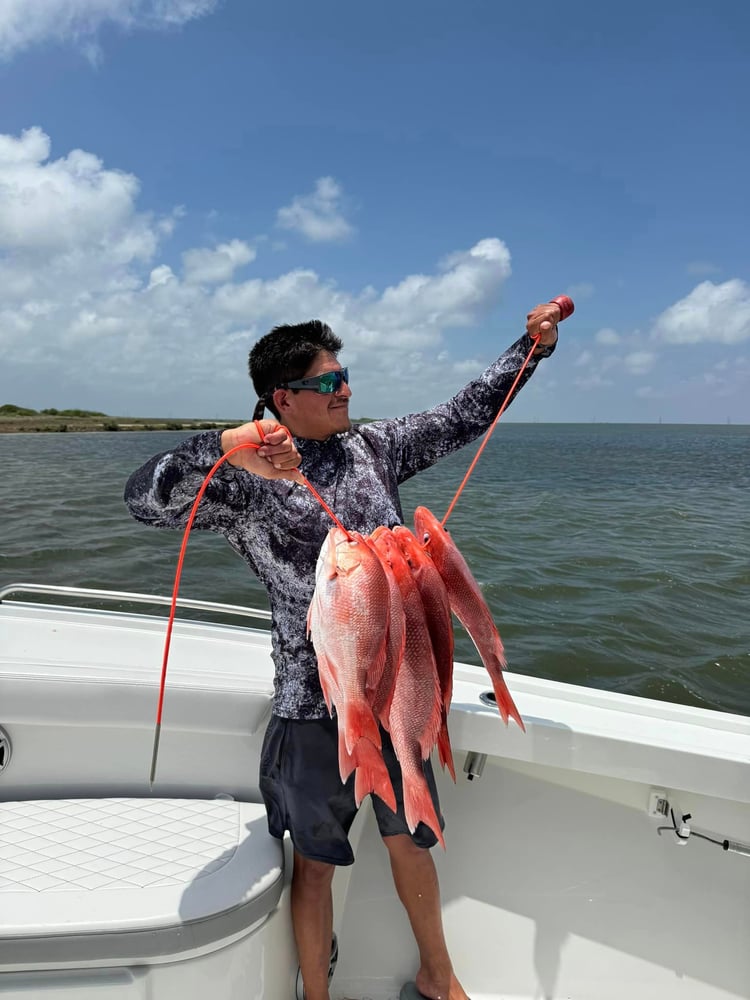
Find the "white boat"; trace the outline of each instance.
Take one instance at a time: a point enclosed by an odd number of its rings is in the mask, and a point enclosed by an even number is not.
[[[297,994],[297,966],[289,913],[290,851],[269,837],[257,785],[258,756],[273,691],[267,612],[184,601],[207,620],[178,620],[173,637],[156,784],[149,788],[153,730],[165,630],[158,597],[15,584],[0,591],[0,999],[9,1000],[289,1000]],[[486,695],[492,689],[482,668],[457,663],[450,729],[459,782],[438,773],[448,850],[436,848],[446,933],[458,976],[474,1000],[747,1000],[750,985],[750,719],[511,674],[507,681],[528,728],[505,727]],[[415,946],[394,889],[370,806],[365,804],[351,832],[357,864],[337,871],[334,883],[338,959],[331,983],[331,997],[393,1000],[418,967]],[[256,616],[255,626],[216,622],[218,612]]]

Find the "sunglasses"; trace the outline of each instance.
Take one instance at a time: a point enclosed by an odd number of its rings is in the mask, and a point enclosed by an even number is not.
[[[349,376],[348,367],[324,373],[319,375],[287,382],[279,388],[311,390],[321,394],[331,394],[339,391],[344,383],[349,384]]]

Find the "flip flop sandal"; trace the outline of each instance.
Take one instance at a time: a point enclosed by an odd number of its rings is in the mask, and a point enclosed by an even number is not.
[[[414,982],[407,982],[401,989],[399,997],[399,1000],[430,1000],[419,991]]]
[[[404,984],[400,991],[399,1000],[428,1000],[418,989],[413,981]]]

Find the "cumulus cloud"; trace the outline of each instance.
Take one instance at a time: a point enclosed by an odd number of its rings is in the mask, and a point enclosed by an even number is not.
[[[196,246],[179,255],[169,248],[182,213],[178,209],[163,218],[139,209],[139,179],[105,164],[91,152],[75,150],[54,158],[49,137],[37,127],[16,136],[0,136],[0,350],[0,396],[16,395],[16,385],[38,384],[45,366],[55,373],[43,396],[25,400],[29,406],[61,405],[58,386],[69,387],[65,405],[88,405],[114,412],[164,413],[167,397],[185,414],[202,415],[197,399],[248,399],[250,392],[244,361],[254,339],[275,324],[320,317],[328,321],[345,340],[347,362],[358,368],[358,412],[397,412],[429,403],[462,383],[456,376],[467,353],[462,342],[451,343],[451,330],[475,324],[495,305],[510,271],[510,253],[500,239],[488,238],[443,259],[431,273],[408,275],[388,288],[345,290],[307,266],[264,278],[238,274],[239,268],[252,266],[260,240],[229,239],[212,246]],[[233,407],[224,416],[242,412]]]
[[[690,294],[667,309],[657,319],[652,332],[655,339],[674,344],[692,344],[706,342],[734,344],[750,339],[750,287],[741,279],[734,279],[720,284],[705,281],[695,287]]]
[[[158,242],[158,234],[150,217],[134,212],[134,204],[139,192],[139,184],[134,176],[121,171],[104,169],[102,162],[95,155],[76,149],[61,159],[49,162],[50,140],[42,130],[36,127],[27,130],[18,138],[6,135],[0,136],[0,247],[17,253],[66,255],[93,252],[106,240],[111,248],[116,242],[121,262],[127,263],[136,257],[146,259],[152,255]]]
[[[183,254],[183,260],[185,280],[189,283],[216,283],[225,282],[231,279],[236,269],[253,261],[256,256],[256,251],[243,241],[235,239],[230,242],[218,245],[215,249],[203,248],[192,249]]]
[[[277,224],[282,228],[296,231],[312,242],[334,242],[346,240],[354,233],[354,228],[343,215],[343,188],[334,178],[328,176],[317,179],[313,193],[295,197],[290,205],[280,208],[277,215]]]
[[[37,44],[48,42],[73,42],[79,45],[90,55],[97,52],[96,37],[103,25],[112,24],[124,29],[175,27],[210,13],[218,6],[219,0],[4,0],[0,6],[0,58],[7,59]]]

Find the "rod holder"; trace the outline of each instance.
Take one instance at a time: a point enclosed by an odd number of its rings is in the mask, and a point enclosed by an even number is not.
[[[468,752],[465,760],[463,769],[466,774],[469,781],[481,777],[487,760],[487,754],[472,751]]]

